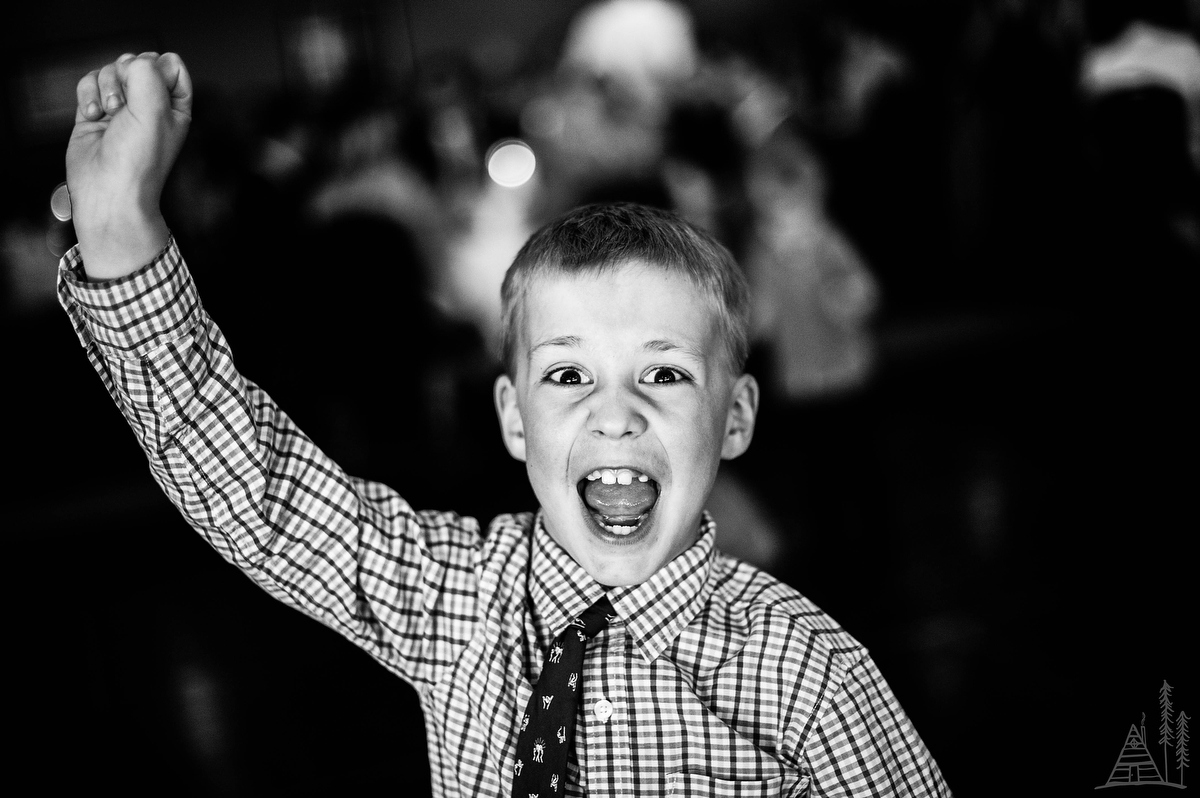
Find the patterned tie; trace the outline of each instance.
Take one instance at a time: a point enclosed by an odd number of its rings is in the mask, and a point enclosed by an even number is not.
[[[605,627],[614,609],[606,596],[586,610],[580,618],[572,620],[563,633],[554,639],[544,661],[540,677],[523,715],[517,741],[512,798],[553,798],[564,788],[568,754],[573,745],[577,709],[582,691],[581,676],[585,643]]]

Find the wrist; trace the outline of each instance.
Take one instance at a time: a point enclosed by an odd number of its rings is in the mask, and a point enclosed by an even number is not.
[[[148,211],[136,209],[98,214],[85,214],[86,223],[82,223],[78,213],[75,217],[75,229],[85,273],[90,281],[100,281],[118,279],[134,272],[151,261],[167,243],[170,232],[165,220],[157,208]]]

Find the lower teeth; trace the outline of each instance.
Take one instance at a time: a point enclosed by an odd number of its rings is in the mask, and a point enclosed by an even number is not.
[[[611,533],[620,536],[625,536],[630,534],[635,531],[640,527],[642,519],[638,519],[636,523],[631,525],[619,524],[608,524],[601,522],[601,526]]]

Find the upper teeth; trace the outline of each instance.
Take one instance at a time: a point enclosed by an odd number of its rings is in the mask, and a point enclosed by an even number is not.
[[[650,480],[647,475],[625,468],[619,469],[597,469],[586,476],[589,481],[594,481],[598,479],[604,484],[618,484],[627,485],[632,484],[634,479],[640,482],[646,482]]]

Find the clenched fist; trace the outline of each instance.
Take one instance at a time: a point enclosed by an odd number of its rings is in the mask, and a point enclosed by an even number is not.
[[[164,184],[185,140],[191,119],[193,97],[191,80],[183,61],[175,54],[144,53],[136,56],[128,54],[82,78],[77,87],[77,114],[66,156],[66,175],[72,203],[72,216],[86,273],[91,280],[113,279],[130,273],[152,260],[170,235],[159,205]]]

